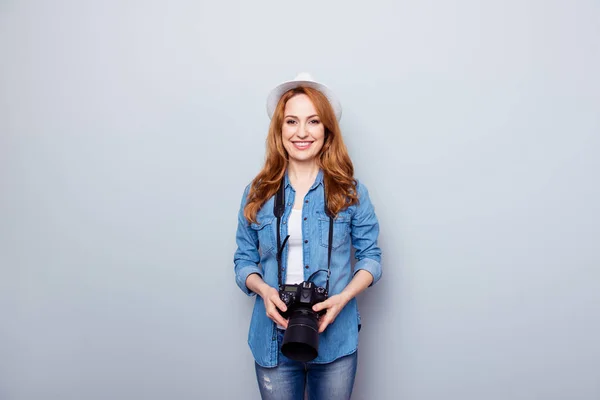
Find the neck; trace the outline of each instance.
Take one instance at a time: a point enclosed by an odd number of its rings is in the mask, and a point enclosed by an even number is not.
[[[292,183],[305,183],[307,182],[312,184],[314,181],[319,171],[319,168],[316,162],[298,163],[299,162],[290,161],[288,165],[288,176]]]

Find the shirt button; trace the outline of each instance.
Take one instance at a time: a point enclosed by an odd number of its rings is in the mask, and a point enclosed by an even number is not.
[[[307,219],[307,217],[304,217],[304,221],[308,220]]]
[[[308,243],[308,240],[305,240],[304,243]]]
[[[309,203],[309,201],[307,200],[305,200],[305,203]]]
[[[307,269],[309,269],[309,266],[307,265],[304,267]]]
[[[283,224],[286,224],[286,221],[283,221]]]

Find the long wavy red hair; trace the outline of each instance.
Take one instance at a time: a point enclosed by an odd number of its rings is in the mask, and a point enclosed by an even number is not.
[[[248,221],[256,223],[256,216],[258,212],[268,199],[275,195],[284,176],[288,165],[288,154],[283,145],[282,138],[282,128],[284,120],[284,112],[287,102],[293,97],[300,94],[305,94],[312,102],[325,128],[325,136],[324,143],[316,160],[318,167],[322,169],[329,214],[336,216],[342,210],[358,202],[356,183],[354,176],[354,168],[343,140],[340,128],[331,105],[326,96],[316,89],[308,87],[298,87],[288,91],[280,98],[271,121],[266,142],[266,148],[265,163],[262,169],[252,181],[243,215]]]

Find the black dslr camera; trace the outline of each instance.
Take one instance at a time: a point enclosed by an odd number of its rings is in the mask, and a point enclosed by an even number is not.
[[[310,361],[317,357],[318,353],[318,318],[326,313],[326,309],[319,312],[312,311],[312,307],[316,304],[324,301],[329,297],[325,288],[316,286],[313,282],[305,281],[301,283],[293,285],[284,285],[279,292],[280,299],[286,304],[287,310],[284,312],[280,311],[281,315],[288,320],[288,327],[285,333],[281,350],[284,355],[293,360],[305,362]]]

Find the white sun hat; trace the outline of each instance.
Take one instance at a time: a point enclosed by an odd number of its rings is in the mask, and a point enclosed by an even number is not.
[[[318,90],[326,96],[332,107],[338,121],[340,121],[342,114],[342,108],[341,104],[335,95],[327,86],[315,81],[309,73],[304,72],[298,74],[293,80],[282,83],[273,89],[269,94],[267,100],[267,112],[270,119],[272,118],[276,107],[282,95],[291,89],[301,86],[306,86]]]

